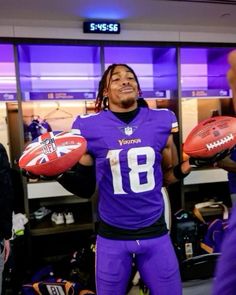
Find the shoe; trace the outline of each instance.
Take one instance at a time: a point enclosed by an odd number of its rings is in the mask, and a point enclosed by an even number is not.
[[[66,224],[71,224],[75,222],[73,215],[73,213],[71,212],[66,212],[65,214],[64,212],[64,216]]]
[[[64,224],[64,218],[63,213],[59,213],[55,212],[51,215],[51,220],[57,225]]]
[[[33,213],[34,218],[38,220],[39,220],[51,213],[51,210],[45,207],[40,207],[39,209],[34,212]]]

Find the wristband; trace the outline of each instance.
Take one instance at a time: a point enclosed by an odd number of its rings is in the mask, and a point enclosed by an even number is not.
[[[180,163],[173,168],[173,173],[175,177],[175,178],[180,180],[183,179],[188,176],[190,172],[186,173],[186,174],[182,172],[181,168],[182,164],[182,162]]]

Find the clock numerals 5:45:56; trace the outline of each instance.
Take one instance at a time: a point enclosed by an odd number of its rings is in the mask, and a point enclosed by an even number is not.
[[[92,21],[90,22],[84,22],[84,28],[83,26],[84,32],[85,33],[110,33],[119,34],[120,32],[120,25],[119,23],[109,22],[100,22]]]

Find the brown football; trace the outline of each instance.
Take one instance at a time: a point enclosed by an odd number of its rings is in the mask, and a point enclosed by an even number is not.
[[[202,121],[189,133],[184,143],[183,147],[183,151],[189,156],[197,158],[202,158],[211,157],[220,152],[224,150],[229,149],[236,145],[236,118],[227,116],[217,116]]]

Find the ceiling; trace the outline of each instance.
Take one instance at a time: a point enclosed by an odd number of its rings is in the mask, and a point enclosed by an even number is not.
[[[46,26],[50,25],[57,26],[81,26],[83,20],[91,19],[102,20],[117,20],[124,25],[169,26],[193,26],[228,27],[230,31],[235,31],[236,25],[236,0],[224,0],[220,1],[214,0],[205,1],[203,0],[146,0],[36,0],[0,0],[0,25],[25,25],[29,24],[35,26]]]

